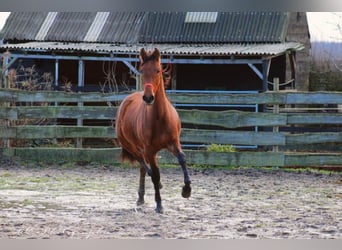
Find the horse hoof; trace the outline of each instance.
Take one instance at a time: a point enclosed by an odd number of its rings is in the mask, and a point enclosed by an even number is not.
[[[161,204],[161,202],[157,202],[157,205],[155,211],[158,213],[162,214],[163,212],[163,208]]]
[[[157,206],[155,210],[157,212],[155,213],[163,214],[164,210],[163,207],[160,206],[160,207]]]
[[[182,197],[185,198],[189,198],[191,195],[191,189],[190,185],[185,185],[184,187],[183,185],[182,193]]]
[[[139,198],[136,203],[138,207],[139,206],[140,206],[144,204],[144,199],[141,199]]]

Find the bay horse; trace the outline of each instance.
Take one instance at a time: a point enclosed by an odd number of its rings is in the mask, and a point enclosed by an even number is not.
[[[184,174],[184,185],[182,189],[182,197],[189,198],[191,194],[191,183],[186,164],[186,157],[181,148],[180,139],[181,123],[177,112],[168,99],[165,92],[162,69],[159,50],[156,48],[152,51],[146,51],[143,47],[140,51],[140,68],[143,91],[132,93],[123,100],[117,111],[115,128],[118,140],[121,145],[121,152],[120,157],[122,161],[138,162],[140,166],[140,174],[137,205],[141,205],[144,203],[145,185],[145,179],[146,173],[151,177],[155,191],[156,213],[163,213],[163,208],[160,193],[162,186],[160,182],[160,172],[157,163],[157,153],[162,149],[166,149],[176,156]]]

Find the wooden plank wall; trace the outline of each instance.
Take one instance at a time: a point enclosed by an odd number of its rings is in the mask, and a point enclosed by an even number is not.
[[[183,124],[192,125],[182,128],[181,141],[206,145],[213,144],[225,144],[258,146],[254,149],[225,153],[209,152],[205,150],[186,150],[189,164],[248,166],[315,166],[342,165],[342,126],[342,112],[336,109],[329,110],[325,108],[328,104],[334,107],[342,103],[342,92],[267,92],[251,94],[223,94],[219,95],[205,94],[169,94],[169,98],[175,104],[255,104],[272,109],[273,105],[280,105],[280,113],[244,111],[238,110],[212,111],[193,109],[177,109]],[[36,92],[0,89],[0,119],[2,125],[0,129],[0,141],[11,140],[82,138],[93,138],[116,139],[115,131],[112,126],[96,126],[58,125],[52,122],[44,125],[26,124],[21,126],[19,121],[34,119],[91,119],[99,121],[113,120],[119,103],[128,93],[114,94],[90,93],[44,92]],[[118,163],[119,148],[69,148],[58,145],[51,145],[47,147],[10,147],[8,142],[3,144],[0,150],[2,155],[17,156],[26,159],[38,160],[91,161]],[[160,163],[176,163],[176,159],[172,158],[167,152],[160,152]],[[274,152],[270,149],[275,146],[279,146],[279,151]],[[273,127],[283,127],[283,130],[273,130]],[[83,102],[84,106],[77,106],[77,102]],[[258,126],[258,131],[253,131],[254,126]],[[334,128],[327,131],[326,127]],[[327,145],[329,150],[323,149]],[[59,102],[59,106],[54,105]]]

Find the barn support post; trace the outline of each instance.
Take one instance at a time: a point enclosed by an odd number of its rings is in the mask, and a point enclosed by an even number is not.
[[[293,80],[291,88],[294,89],[295,89],[296,83],[296,66],[295,53],[293,52],[294,53],[289,53],[288,55],[290,63],[291,73],[291,80]]]
[[[59,83],[58,84],[59,78],[59,59],[55,59],[55,79],[54,84],[56,88],[58,87]]]
[[[8,77],[8,70],[11,65],[17,60],[17,58],[13,58],[11,54],[8,52],[6,52],[2,54],[3,61],[2,62],[1,76],[3,81],[3,86],[4,88],[8,88],[10,86],[7,86],[8,82],[7,75]]]
[[[9,54],[6,54],[4,52],[2,66],[2,72],[3,87],[5,88],[9,88],[8,83],[8,70],[9,56],[5,56]],[[6,148],[10,148],[11,142],[10,144],[10,139],[4,139],[3,142],[3,147]],[[9,127],[10,127],[10,120],[6,119],[5,119],[3,124],[5,129]],[[3,105],[5,107],[10,107],[10,103],[8,102],[4,102]]]
[[[8,83],[8,73],[9,57],[5,55],[4,57],[3,55],[3,87],[5,88],[9,88]]]
[[[248,63],[248,65],[258,77],[262,80],[263,79],[263,75],[255,65],[253,64]]]
[[[135,74],[138,75],[140,74],[138,70],[128,61],[124,60],[121,61]]]
[[[279,80],[280,82],[279,78],[274,78],[273,81],[273,92],[279,92]],[[278,113],[279,115],[279,104],[274,104],[273,107],[273,113],[277,115]],[[273,126],[273,133],[279,133],[279,126]],[[273,145],[273,152],[278,152],[279,150],[279,146],[277,145]]]
[[[171,90],[176,90],[177,88],[177,64],[173,64],[175,65],[172,65],[171,78]]]
[[[83,88],[81,87],[84,87],[84,62],[83,60],[79,60],[78,69],[78,92],[82,92],[79,90]],[[83,144],[82,138],[77,138],[77,148],[82,148],[82,144]],[[82,118],[78,118],[77,121],[77,126],[83,126],[83,120]],[[78,102],[78,107],[83,107],[83,102]]]
[[[136,75],[136,91],[138,91],[142,89],[141,82],[140,74],[138,75]]]
[[[263,84],[262,85],[262,91],[264,92],[268,90],[268,77],[270,68],[271,60],[272,59],[263,59],[262,64],[262,77],[263,75],[262,80]]]
[[[59,59],[55,59],[55,75],[54,84],[56,91],[58,88],[59,83],[58,85],[59,78],[58,76],[59,74]],[[55,137],[53,140],[54,145],[55,144],[57,144],[57,140]],[[57,125],[57,119],[54,119],[54,125]],[[57,107],[58,106],[58,102],[56,102],[53,104]]]

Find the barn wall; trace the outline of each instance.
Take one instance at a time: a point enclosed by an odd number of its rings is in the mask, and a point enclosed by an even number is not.
[[[272,83],[274,82],[274,78],[279,78],[279,82],[281,83],[285,83],[286,81],[286,63],[287,63],[285,54],[281,56],[277,57],[272,59],[271,64],[270,70],[268,78],[268,81]],[[269,90],[273,90],[273,85],[269,84],[268,87]],[[280,89],[284,89],[290,86],[281,86]]]
[[[42,83],[46,85],[53,85],[54,81],[54,60],[30,59],[19,59],[15,61],[9,69],[8,78],[10,83],[10,87],[15,88],[21,88],[30,89],[29,85],[32,83],[37,83],[41,84]]]
[[[301,43],[304,45],[305,49],[300,51],[296,52],[296,89],[300,91],[309,91],[309,76],[311,60],[310,52],[311,48],[310,37],[307,19],[306,12],[291,12],[290,14],[288,30],[287,35],[287,41],[293,41]],[[287,68],[287,76],[289,80],[291,73],[289,66]]]
[[[248,65],[228,64],[205,65],[203,64],[183,64],[177,65],[176,88],[178,90],[216,90],[239,91],[253,90],[262,91],[262,80],[250,69]],[[285,82],[285,77],[286,61],[285,56],[281,56],[273,59],[272,60],[268,79],[271,83],[275,77],[280,78],[280,82]],[[261,64],[256,67],[262,72]],[[269,86],[270,90],[273,86]]]
[[[134,89],[136,85],[135,80],[130,73],[128,68],[124,64],[120,62],[96,61],[84,61],[84,83],[86,91],[101,91],[103,86],[105,91],[114,91],[114,85],[116,84],[120,86],[120,90],[124,90],[126,86],[131,89]],[[71,82],[73,86],[77,86],[78,80],[78,61],[72,60],[61,60],[59,68],[59,83],[62,87],[66,82]]]
[[[180,64],[172,66],[175,74],[176,90],[216,90],[239,91],[253,90],[262,91],[262,81],[247,65],[231,64]],[[126,87],[132,90],[136,89],[136,80],[126,65],[120,62],[84,61],[84,77],[85,91],[100,91],[104,85],[106,91],[112,91],[114,82],[119,85],[119,90],[127,90]],[[58,79],[58,86],[62,89],[67,85],[71,84],[72,90],[77,92],[78,78],[78,60],[59,60]],[[55,71],[55,60],[42,60],[27,59],[19,61],[10,68],[33,67],[41,74],[48,72],[53,78],[54,83]],[[286,61],[285,56],[280,56],[272,60],[268,79],[271,83],[274,77],[280,78],[280,82],[285,82],[285,75]],[[256,65],[260,72],[262,72],[261,65]],[[269,89],[272,89],[272,85],[269,85]]]
[[[200,65],[189,64],[185,65],[177,65],[177,89],[180,90],[258,90],[262,89],[262,82],[247,65]]]

